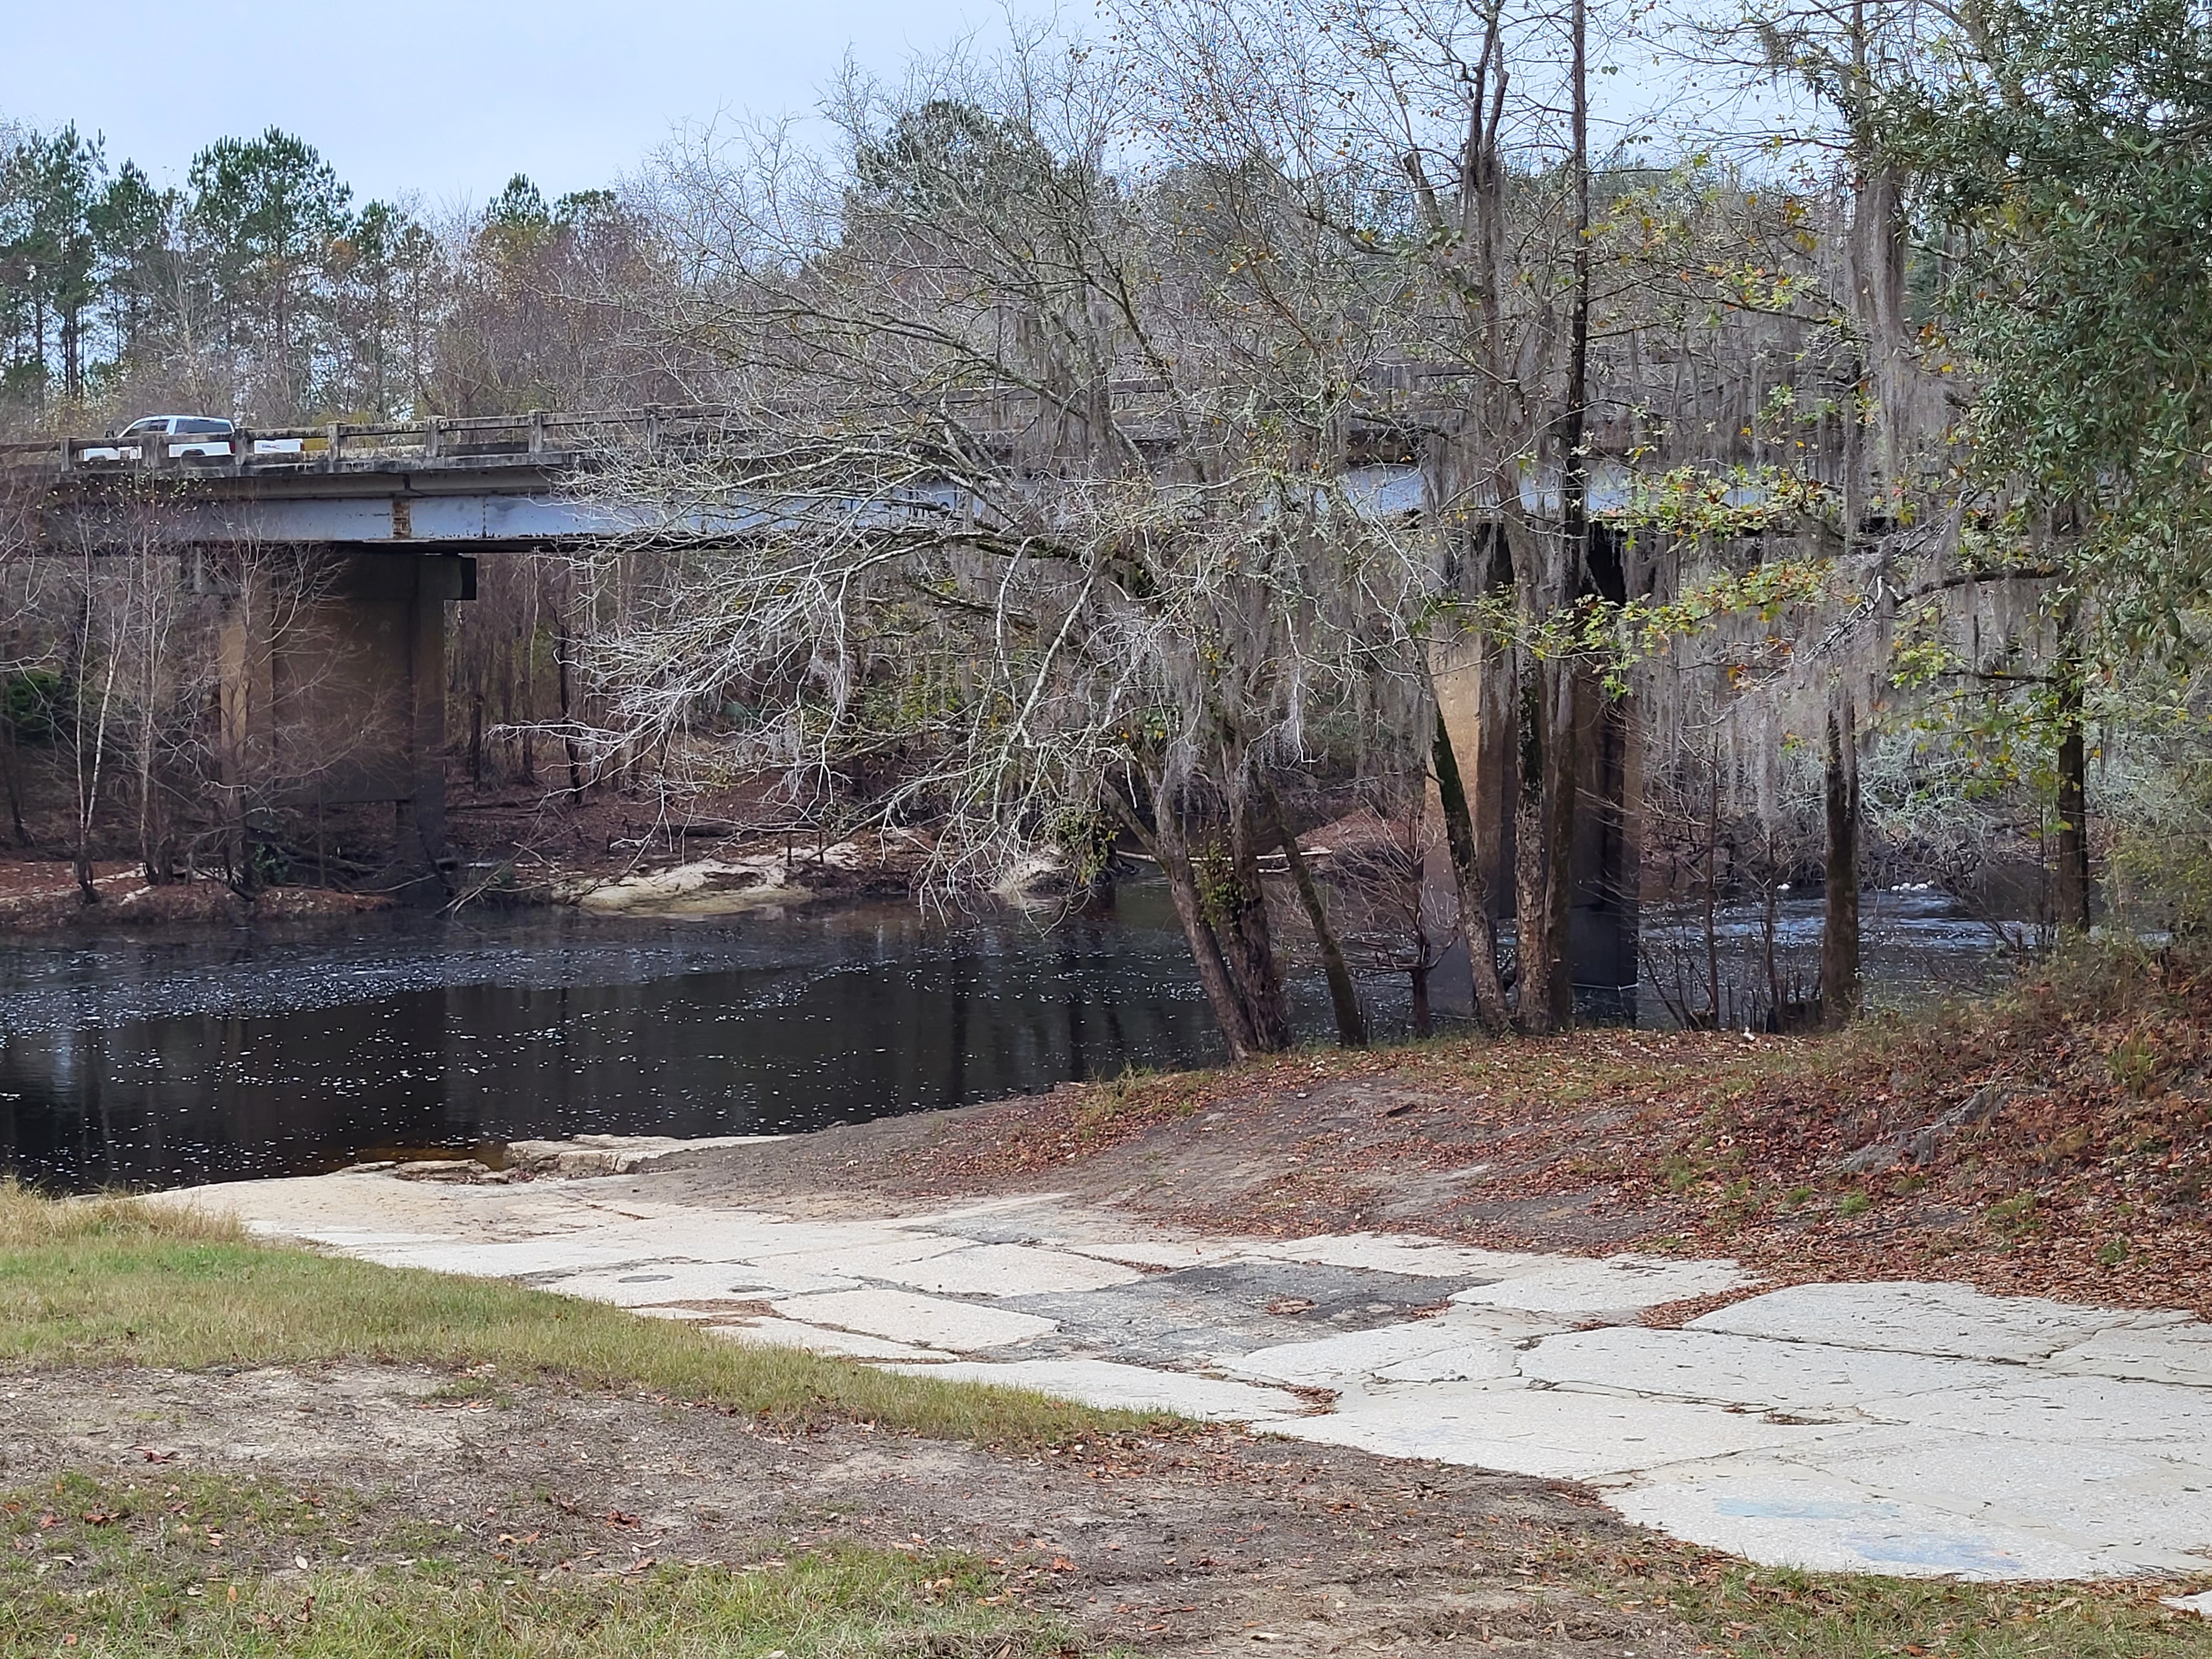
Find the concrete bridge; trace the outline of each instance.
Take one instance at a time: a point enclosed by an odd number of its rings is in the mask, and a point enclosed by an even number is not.
[[[249,774],[300,778],[286,804],[397,805],[402,854],[427,871],[445,866],[446,606],[475,598],[476,555],[583,543],[635,527],[563,492],[562,484],[616,445],[658,442],[665,417],[659,410],[578,416],[545,414],[391,425],[341,423],[206,434],[81,438],[0,448],[0,460],[39,551],[112,554],[149,544],[205,560],[202,580],[220,588],[251,549],[311,549],[319,569],[307,623],[275,638],[266,605],[230,605],[217,644],[224,785],[241,802],[252,793]],[[287,763],[281,750],[314,745],[339,758],[314,764]],[[681,410],[669,422],[690,434],[720,412]]]
[[[0,445],[0,461],[14,478],[42,477],[48,487],[41,533],[48,544],[63,545],[112,518],[118,498],[146,499],[148,489],[174,485],[162,498],[161,539],[177,545],[306,544],[430,556],[520,550],[616,533],[635,526],[562,495],[561,481],[619,447],[658,446],[665,432],[694,442],[729,416],[720,410],[641,410],[573,415],[547,413],[380,425],[335,422],[316,427],[234,430],[232,434],[62,439],[56,443]]]
[[[185,553],[285,546],[315,549],[325,567],[311,664],[292,660],[245,606],[221,644],[222,750],[240,775],[291,732],[354,734],[348,758],[311,769],[315,805],[397,805],[401,837],[425,871],[445,868],[446,605],[475,598],[476,555],[588,544],[643,532],[709,543],[758,532],[778,517],[771,504],[678,522],[575,492],[574,479],[625,452],[714,448],[725,455],[759,433],[757,413],[701,406],[234,430],[230,434],[78,438],[0,447],[0,470],[40,496],[37,537],[49,551],[111,548],[142,538]],[[1593,1001],[1634,994],[1638,757],[1621,711],[1593,689],[1577,705],[1585,797],[1600,809],[1582,816],[1576,853],[1577,979]],[[1447,646],[1432,669],[1484,844],[1494,849],[1490,888],[1502,912],[1512,894],[1510,793],[1515,764],[1480,709],[1499,693],[1471,656]],[[1431,383],[1463,377],[1461,371],[1413,365],[1372,376],[1346,445],[1370,511],[1390,514],[1419,509],[1425,487],[1410,456],[1416,430],[1438,409]],[[1036,448],[1051,415],[1033,394],[972,394],[953,399],[963,423],[1012,457]],[[1146,451],[1164,456],[1176,441],[1154,384],[1129,381],[1110,388],[1116,422]],[[1538,519],[1558,511],[1557,482],[1530,477],[1523,485],[1523,508]],[[1601,468],[1590,491],[1597,512],[1626,501],[1626,475]],[[933,515],[956,505],[950,498],[914,505]]]
[[[0,446],[0,469],[40,552],[114,554],[148,545],[206,557],[205,580],[219,586],[240,554],[257,549],[312,549],[320,567],[312,647],[304,653],[269,636],[268,618],[240,604],[219,649],[224,752],[234,792],[295,732],[339,736],[344,758],[295,768],[317,806],[393,802],[425,868],[445,864],[446,605],[475,598],[477,555],[592,544],[641,533],[709,544],[757,533],[778,520],[775,505],[732,506],[678,520],[578,494],[576,477],[628,453],[741,453],[763,431],[759,413],[711,405],[363,423],[87,437]],[[1033,447],[1051,418],[1036,395],[1014,392],[952,394],[941,406],[1011,457]],[[1171,448],[1174,431],[1147,404],[1166,388],[1133,380],[1110,388],[1117,421],[1148,450]],[[940,515],[957,507],[950,494],[878,511]],[[777,431],[777,447],[807,441],[803,422]]]

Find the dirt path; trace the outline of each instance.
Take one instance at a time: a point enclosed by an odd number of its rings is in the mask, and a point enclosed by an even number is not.
[[[1068,1618],[1097,1644],[1127,1643],[1148,1653],[1412,1654],[1458,1652],[1670,1659],[1698,1650],[1691,1635],[1651,1607],[1659,1581],[1693,1568],[1693,1555],[1620,1523],[1591,1501],[1547,1484],[1213,1431],[1188,1443],[1144,1441],[1028,1455],[843,1428],[793,1437],[714,1412],[646,1399],[518,1386],[419,1370],[345,1366],[215,1375],[130,1371],[0,1374],[0,1487],[23,1490],[75,1472],[118,1484],[246,1474],[289,1489],[358,1493],[367,1510],[349,1531],[358,1565],[416,1556],[444,1534],[520,1572],[590,1574],[655,1560],[747,1562],[840,1540],[957,1548],[1005,1565],[1023,1597]],[[210,1565],[283,1571],[289,1561],[246,1562],[213,1548]]]

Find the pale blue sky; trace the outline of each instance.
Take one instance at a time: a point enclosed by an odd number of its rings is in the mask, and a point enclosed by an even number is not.
[[[967,30],[1002,31],[1005,10],[995,0],[373,0],[367,5],[113,0],[92,9],[10,0],[0,40],[0,116],[45,128],[69,120],[106,135],[111,161],[130,156],[164,182],[180,182],[191,154],[211,139],[280,125],[314,143],[355,189],[356,200],[416,192],[428,206],[482,201],[518,171],[529,173],[549,195],[602,185],[632,167],[680,122],[707,121],[720,112],[808,111],[849,47],[868,67],[894,74],[914,53],[936,51]],[[1024,15],[1044,12],[1043,0],[1013,0]]]

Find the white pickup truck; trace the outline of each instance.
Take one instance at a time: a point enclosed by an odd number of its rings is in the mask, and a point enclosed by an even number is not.
[[[116,441],[112,446],[88,447],[78,453],[82,459],[90,461],[139,460],[149,441],[159,439],[163,449],[157,459],[198,456],[228,456],[234,453],[234,422],[226,418],[199,416],[160,415],[143,417],[110,436]],[[301,439],[253,439],[253,453],[299,453],[302,448]]]

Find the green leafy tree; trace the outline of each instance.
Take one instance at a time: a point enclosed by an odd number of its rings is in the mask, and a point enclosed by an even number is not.
[[[191,222],[203,241],[233,352],[240,359],[248,385],[273,412],[294,413],[310,407],[315,400],[316,309],[329,257],[348,227],[349,188],[311,144],[273,127],[256,139],[222,139],[198,153],[190,167]]]
[[[2130,704],[2146,708],[2145,672],[2187,673],[2204,632],[2196,622],[2212,589],[2212,33],[2202,0],[2126,0],[2089,9],[2049,0],[1991,0],[1936,52],[1879,87],[1872,109],[1882,149],[1915,180],[1930,258],[1938,264],[1941,337],[1972,391],[1966,424],[1985,533],[1967,538],[1992,570],[2044,579],[2051,645],[2042,664],[2010,681],[2006,701],[2048,738],[2057,834],[2057,908],[2061,926],[2087,926],[2087,767],[2100,685],[2130,681]]]
[[[112,363],[119,366],[144,362],[177,343],[161,329],[164,318],[172,312],[180,271],[176,234],[183,202],[176,191],[159,189],[137,165],[125,161],[107,182],[89,210],[100,307],[104,316]]]
[[[86,139],[73,125],[20,143],[0,164],[0,279],[13,302],[9,308],[20,330],[15,380],[38,395],[58,376],[65,398],[82,396],[87,354],[86,321],[95,295],[95,250],[91,216],[106,168],[100,141]]]
[[[1895,88],[1886,117],[1887,145],[1919,178],[1949,276],[1942,289],[1946,331],[1974,375],[1973,427],[1990,473],[2012,485],[2022,507],[2045,515],[2074,508],[2084,515],[2069,560],[2131,647],[2179,640],[2179,615],[2212,592],[2212,13],[2193,0],[2128,0],[2091,9],[2033,0],[1985,4],[1947,77]]]
[[[428,293],[439,262],[436,240],[405,210],[381,200],[367,204],[332,247],[331,273],[337,349],[341,358],[335,395],[346,407],[373,412],[381,419],[413,410],[419,402],[425,369]]]

